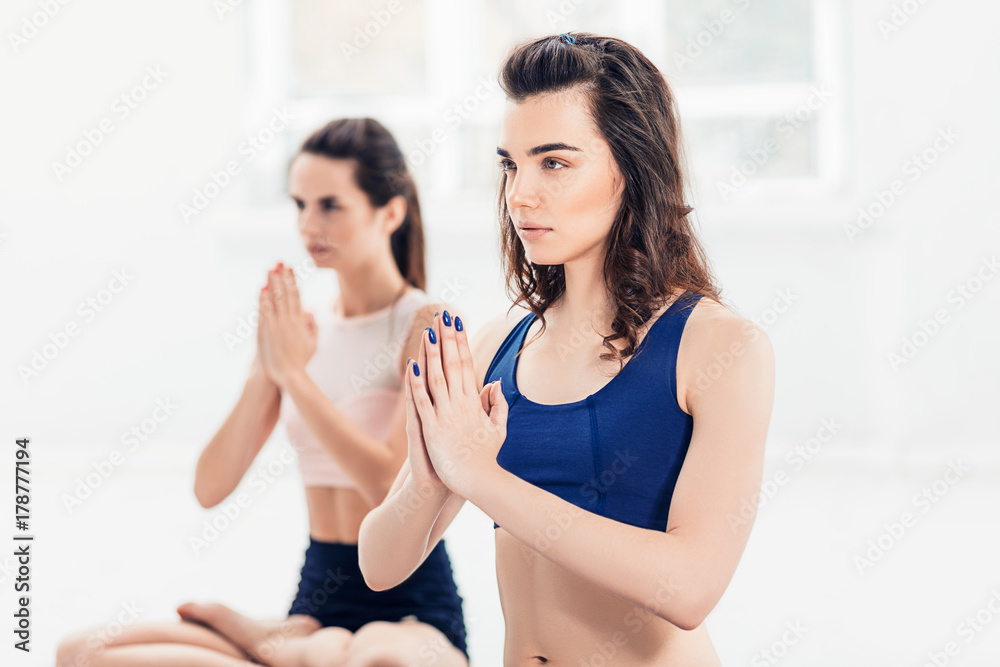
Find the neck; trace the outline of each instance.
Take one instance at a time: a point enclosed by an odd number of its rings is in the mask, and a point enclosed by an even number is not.
[[[604,285],[603,270],[603,256],[594,253],[563,264],[566,290],[551,308],[559,321],[559,328],[583,331],[594,330],[603,334],[611,333],[611,325],[616,313],[612,296]]]
[[[370,262],[353,266],[350,271],[340,270],[336,271],[340,292],[338,300],[334,307],[335,312],[342,317],[354,317],[374,312],[389,307],[401,296],[408,284],[399,271],[393,259],[390,255],[387,261],[383,258]]]

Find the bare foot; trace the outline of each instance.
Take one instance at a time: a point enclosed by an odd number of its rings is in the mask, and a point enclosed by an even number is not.
[[[184,603],[177,608],[178,613],[184,621],[197,623],[210,628],[227,638],[256,660],[264,662],[274,654],[275,650],[284,644],[289,639],[307,636],[319,629],[321,625],[316,619],[305,615],[293,615],[281,620],[259,621],[251,619],[236,612],[225,605],[217,603]]]

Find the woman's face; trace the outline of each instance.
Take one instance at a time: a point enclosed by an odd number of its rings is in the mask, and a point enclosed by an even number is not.
[[[583,257],[603,261],[606,240],[619,207],[622,187],[619,171],[606,142],[595,127],[587,109],[587,101],[580,92],[568,90],[532,96],[520,104],[508,100],[502,120],[498,151],[501,167],[506,173],[505,197],[508,209],[529,261],[543,265],[560,265]],[[523,225],[546,228],[550,231],[532,233],[519,229]]]
[[[295,158],[290,168],[289,179],[290,194],[298,209],[298,229],[304,244],[316,267],[342,269],[352,265],[362,265],[376,253],[387,251],[387,238],[398,225],[393,223],[394,217],[391,210],[399,207],[389,205],[376,209],[371,205],[365,192],[358,187],[354,178],[355,162],[349,159],[334,159],[303,152]]]

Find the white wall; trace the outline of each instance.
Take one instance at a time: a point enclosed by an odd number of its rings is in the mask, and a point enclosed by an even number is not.
[[[78,558],[97,559],[90,551],[154,539],[157,527],[142,523],[107,533],[95,511],[70,517],[58,497],[92,463],[121,445],[121,433],[150,415],[157,399],[172,399],[179,407],[137,454],[136,467],[110,482],[105,493],[142,492],[141,474],[189,485],[183,467],[147,465],[158,460],[190,463],[235,402],[253,352],[249,344],[228,350],[223,337],[254,309],[256,288],[269,264],[303,260],[289,206],[253,206],[253,193],[262,187],[249,168],[189,225],[177,209],[229,159],[242,159],[238,145],[284,101],[262,99],[253,77],[262,69],[242,5],[220,19],[210,2],[139,3],[110,0],[65,5],[16,52],[8,36],[40,9],[37,1],[11,0],[0,12],[0,76],[5,99],[0,106],[0,337],[0,428],[7,457],[13,438],[27,436],[54,468],[40,471],[35,502],[40,509],[38,533]],[[741,219],[739,199],[729,207],[710,206],[711,183],[701,183],[696,199],[700,229],[724,289],[745,317],[761,317],[783,290],[796,295],[792,307],[767,327],[777,352],[777,392],[768,445],[769,469],[780,466],[787,451],[816,435],[824,417],[843,425],[816,461],[821,468],[846,458],[858,466],[930,478],[952,456],[960,455],[994,472],[1000,420],[999,280],[990,280],[960,311],[947,295],[1000,253],[996,200],[1000,178],[997,78],[1000,60],[995,34],[1000,8],[987,0],[926,4],[897,32],[884,39],[876,22],[890,16],[894,2],[843,3],[844,169],[835,192],[799,202],[790,221],[786,201],[772,200],[775,220],[757,214]],[[505,308],[489,200],[475,203],[430,197],[425,204],[431,293],[439,293],[451,280],[466,286],[453,305],[474,327]],[[115,128],[78,167],[59,181],[51,165],[106,117]],[[906,188],[886,214],[851,244],[843,230],[897,178]],[[912,360],[895,371],[886,358],[941,308],[951,317]],[[940,127],[958,133],[954,145],[914,183],[903,168],[912,155],[931,146]],[[17,368],[73,321],[80,329],[37,376],[22,381]],[[160,68],[167,76],[126,118],[119,116],[113,100],[141,82],[147,67]],[[134,277],[91,322],[76,310],[81,301],[98,295],[121,269]],[[258,159],[284,162],[298,138],[281,134]],[[333,277],[321,271],[303,285],[308,296],[328,293]],[[136,496],[127,501],[151,503],[150,516],[167,517],[162,498]],[[883,514],[855,534],[846,551],[863,544]],[[197,524],[198,509],[189,504],[180,534]],[[79,589],[75,610],[100,591]],[[996,505],[995,493],[973,509],[984,513]],[[60,616],[59,630],[73,626],[72,618]],[[79,565],[75,576],[87,578],[88,566]]]

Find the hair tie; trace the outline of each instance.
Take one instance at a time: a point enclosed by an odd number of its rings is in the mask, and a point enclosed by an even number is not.
[[[560,36],[564,38],[567,44],[575,44],[575,36],[570,36],[565,33],[561,33]]]

